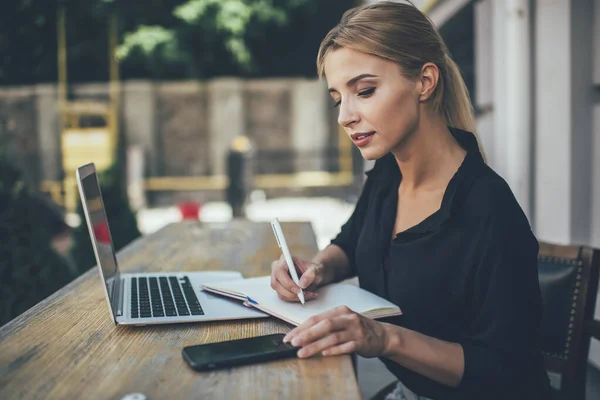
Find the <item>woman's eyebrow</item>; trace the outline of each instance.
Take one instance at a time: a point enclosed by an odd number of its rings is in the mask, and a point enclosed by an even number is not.
[[[362,79],[366,78],[379,77],[376,75],[366,73],[357,76],[349,80],[346,84],[347,87],[353,86],[355,83]],[[334,92],[339,92],[334,88],[332,87],[328,89],[329,93]]]

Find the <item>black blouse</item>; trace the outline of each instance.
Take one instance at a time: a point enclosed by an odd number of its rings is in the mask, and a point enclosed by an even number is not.
[[[458,388],[448,387],[407,369],[387,359],[382,359],[390,371],[406,386],[419,395],[436,399],[530,399],[547,398],[549,379],[544,369],[538,337],[542,308],[537,269],[538,243],[531,230],[528,221],[506,182],[483,162],[474,134],[453,128],[449,128],[457,141],[467,152],[464,161],[449,183],[439,210],[415,226],[399,234],[392,240],[398,201],[398,189],[402,176],[394,157],[391,153],[376,162],[368,177],[353,214],[332,242],[343,250],[349,259],[353,273],[358,276],[361,287],[389,300],[401,308],[403,315],[387,321],[432,337],[461,344],[466,362],[463,378]]]

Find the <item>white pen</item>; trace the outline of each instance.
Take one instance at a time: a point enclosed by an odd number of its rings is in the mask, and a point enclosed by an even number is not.
[[[289,271],[293,281],[295,282],[299,289],[298,296],[302,304],[305,304],[305,301],[302,288],[300,288],[299,283],[299,279],[286,241],[279,220],[276,218],[271,221],[271,225],[278,244],[281,249]]]

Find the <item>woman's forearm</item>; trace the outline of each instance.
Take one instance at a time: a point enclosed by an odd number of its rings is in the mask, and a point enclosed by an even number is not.
[[[320,284],[322,286],[345,279],[350,277],[351,273],[350,263],[346,255],[342,249],[336,245],[330,244],[313,258],[313,261],[322,265],[323,267],[323,279]]]
[[[455,387],[459,385],[462,379],[464,371],[464,354],[461,344],[444,341],[395,325],[385,323],[386,337],[386,345],[383,356],[404,367],[445,385]]]

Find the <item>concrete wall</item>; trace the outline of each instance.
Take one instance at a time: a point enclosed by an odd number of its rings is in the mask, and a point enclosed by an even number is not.
[[[45,157],[50,150],[40,149],[40,144],[48,140],[48,130],[44,129],[42,135],[38,135],[38,103],[36,93],[36,87],[30,86],[10,90],[0,89],[0,150],[8,160],[22,171],[22,177],[28,185],[36,185],[40,180],[41,168],[45,164],[40,162],[40,155]],[[44,97],[39,101],[43,104]],[[48,124],[54,122],[50,120]],[[53,143],[48,143],[53,147]]]
[[[529,75],[531,66],[530,19],[529,0],[512,0],[508,1],[484,0],[474,4],[475,58],[475,82],[478,116],[478,132],[480,136],[490,164],[511,186],[526,215],[532,220],[531,175],[529,171],[532,139],[531,118],[531,91]]]
[[[269,163],[258,163],[257,168],[258,173],[288,173],[293,172],[294,164],[288,161],[289,155],[284,158],[275,156],[279,150],[293,149],[292,132],[292,92],[295,88],[294,81],[279,79],[261,80],[250,81],[246,84],[244,92],[245,122],[245,133],[252,141],[260,157],[261,152],[265,154],[273,154]]]
[[[594,11],[593,13],[594,17],[593,36],[592,38],[594,50],[594,83],[599,86],[600,82],[600,0],[594,0]],[[598,97],[596,97],[596,102],[598,102]]]
[[[158,159],[160,164],[157,168],[159,176],[194,176],[209,175],[211,171],[210,158],[210,150],[208,98],[207,90],[203,85],[196,82],[184,82],[180,83],[162,84],[157,85],[157,98],[156,102],[155,127],[158,138]]]
[[[172,82],[130,81],[121,83],[121,97],[120,128],[125,134],[128,145],[141,151],[145,176],[200,176],[225,174],[225,156],[235,136],[246,135],[251,139],[258,154],[264,158],[256,164],[260,173],[284,173],[332,169],[331,160],[328,164],[325,153],[328,147],[337,146],[338,133],[334,122],[334,110],[327,106],[328,96],[325,82],[306,79],[279,79],[243,80],[236,78],[221,78],[205,82],[190,81]],[[19,158],[19,164],[26,172],[28,181],[35,186],[42,180],[58,180],[60,172],[60,143],[57,89],[54,84],[0,89],[0,135],[12,134],[18,139],[13,145],[19,148],[10,152]],[[71,90],[75,99],[107,100],[108,96],[108,85],[101,83],[74,85]]]
[[[474,15],[475,21],[474,26],[475,38],[474,36],[475,66],[475,85],[477,104],[474,105],[478,112],[477,129],[490,165],[497,167],[498,163],[495,156],[494,137],[494,64],[493,59],[494,41],[494,17],[492,0],[479,1],[474,6]]]
[[[123,91],[122,100],[122,126],[124,127],[129,145],[138,147],[142,152],[145,165],[148,165],[148,175],[153,176],[158,175],[159,155],[159,143],[157,135],[155,135],[155,125],[158,121],[156,114],[158,99],[156,85],[148,81],[131,81],[129,82],[124,82],[122,86]]]
[[[593,115],[592,122],[593,126],[592,145],[593,150],[592,163],[592,212],[591,241],[594,246],[600,248],[600,0],[594,0],[594,29],[593,44],[595,57],[594,60],[594,86],[592,94],[593,110]]]
[[[326,90],[326,86],[317,80],[295,80],[294,89],[291,94],[291,140],[292,148],[297,149],[299,153],[314,156],[296,157],[294,166],[296,170],[327,170],[326,159],[318,153],[329,146],[334,147],[337,143],[329,144],[336,136],[337,128],[330,123],[332,113],[322,112],[331,108],[327,101],[329,96]]]

